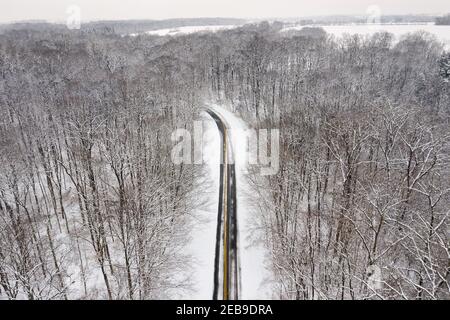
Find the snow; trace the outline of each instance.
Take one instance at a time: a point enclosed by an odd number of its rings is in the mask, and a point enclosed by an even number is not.
[[[307,26],[310,27],[321,27],[328,33],[332,34],[338,37],[341,37],[345,34],[352,34],[371,35],[378,32],[385,31],[394,34],[397,41],[403,36],[409,33],[412,33],[420,31],[425,31],[436,36],[438,40],[444,42],[446,50],[450,50],[450,26],[443,26],[431,24],[354,24],[352,25],[322,25]],[[297,30],[301,30],[305,26],[296,26],[294,27],[289,27],[282,30],[282,31]]]
[[[201,189],[201,193],[198,199],[198,206],[193,215],[193,227],[191,235],[191,242],[186,245],[186,253],[190,255],[193,260],[192,275],[191,281],[195,290],[187,295],[181,297],[185,299],[195,299],[208,300],[212,299],[213,289],[214,265],[218,205],[220,174],[220,135],[215,122],[210,116],[203,112],[199,120],[202,121],[203,133],[203,145],[202,149],[204,165],[204,169],[203,176],[198,183]]]
[[[189,26],[174,28],[154,30],[145,32],[145,34],[152,35],[161,36],[165,36],[172,35],[170,36],[178,35],[182,35],[195,33],[202,32],[214,32],[236,28],[236,26],[232,25],[212,25],[210,26]],[[131,34],[131,36],[136,36],[139,34]]]

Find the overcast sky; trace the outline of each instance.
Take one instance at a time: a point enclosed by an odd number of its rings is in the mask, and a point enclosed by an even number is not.
[[[189,17],[229,17],[250,18],[295,17],[317,15],[344,14],[364,14],[369,6],[378,5],[385,14],[419,13],[436,14],[450,12],[450,0],[444,0],[0,0],[0,22],[6,22],[35,19],[55,21],[65,21],[68,15],[65,10],[72,5],[77,5],[81,8],[82,20],[139,19],[159,19]]]

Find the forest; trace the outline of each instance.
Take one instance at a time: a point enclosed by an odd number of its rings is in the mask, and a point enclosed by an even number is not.
[[[108,28],[69,30],[49,25],[38,28],[9,28],[0,34],[0,296],[9,299],[150,299],[173,298],[179,290],[189,290],[189,256],[183,254],[183,243],[189,240],[189,226],[202,170],[198,166],[176,165],[170,161],[171,134],[175,128],[190,128],[207,101],[227,102],[251,127],[280,129],[280,169],[277,175],[262,177],[256,171],[248,176],[257,195],[258,226],[266,233],[263,240],[269,251],[275,299],[450,299],[450,53],[430,34],[414,32],[397,41],[388,32],[370,36],[346,36],[339,40],[319,28],[306,27],[298,31],[281,32],[282,24],[262,22],[217,32],[162,37],[147,35],[127,36]]]
[[[449,14],[439,17],[436,18],[436,25],[450,25],[450,14]]]

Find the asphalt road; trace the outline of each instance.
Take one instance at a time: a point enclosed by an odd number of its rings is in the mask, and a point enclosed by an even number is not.
[[[218,208],[217,227],[214,272],[214,282],[213,299],[217,300],[221,299],[226,300],[238,300],[240,288],[240,274],[238,244],[237,202],[236,199],[236,177],[235,164],[233,150],[231,141],[229,137],[229,128],[225,120],[218,114],[212,110],[207,110],[208,114],[215,120],[221,136],[221,152],[220,175],[219,202]]]

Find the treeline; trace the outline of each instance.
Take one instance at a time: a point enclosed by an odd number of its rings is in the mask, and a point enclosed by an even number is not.
[[[445,15],[441,17],[437,17],[435,21],[436,25],[450,25],[450,14],[446,14],[448,15]]]
[[[118,34],[143,33],[147,31],[162,29],[178,28],[188,26],[202,26],[225,25],[243,25],[246,21],[242,19],[224,18],[188,18],[186,19],[177,19],[155,20],[142,20],[108,21],[93,22],[82,24],[81,26],[84,31],[93,30],[109,29]]]
[[[99,33],[103,34],[110,33],[122,35],[141,33],[153,30],[174,28],[178,28],[188,26],[201,26],[224,25],[234,25],[238,26],[243,25],[246,21],[242,19],[226,18],[189,18],[183,19],[150,20],[133,20],[111,21],[96,21],[81,23],[80,28],[83,33]],[[64,33],[68,30],[65,24],[55,24],[44,21],[24,21],[8,24],[0,24],[0,34],[9,31],[30,30],[44,32],[57,30]]]

